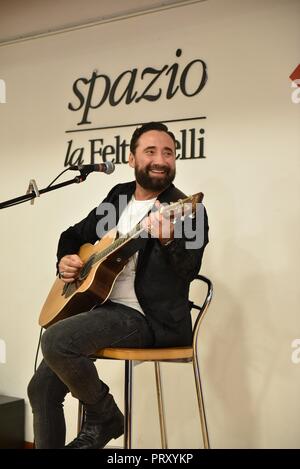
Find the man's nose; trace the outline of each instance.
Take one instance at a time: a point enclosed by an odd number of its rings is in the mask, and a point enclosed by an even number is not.
[[[158,164],[165,165],[166,163],[166,159],[163,152],[157,151],[159,152],[156,152],[153,158],[153,163]]]

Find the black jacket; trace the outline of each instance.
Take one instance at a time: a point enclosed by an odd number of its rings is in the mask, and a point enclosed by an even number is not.
[[[153,331],[155,339],[155,346],[181,346],[190,345],[192,340],[192,329],[188,296],[190,283],[199,272],[205,247],[208,242],[208,225],[206,212],[204,209],[204,242],[202,247],[198,249],[186,249],[185,244],[186,238],[177,238],[167,246],[163,246],[158,239],[151,238],[140,240],[135,282],[136,295],[148,322]],[[81,245],[85,243],[94,243],[99,239],[96,232],[96,225],[102,216],[96,214],[96,208],[91,211],[87,217],[62,233],[59,242],[57,254],[58,262],[64,255],[77,253]],[[136,185],[135,181],[116,185],[109,193],[103,202],[110,202],[115,206],[117,213],[117,222],[120,216],[119,209],[119,195],[124,194],[129,202],[135,190]],[[172,184],[158,196],[158,201],[170,203],[186,196]]]

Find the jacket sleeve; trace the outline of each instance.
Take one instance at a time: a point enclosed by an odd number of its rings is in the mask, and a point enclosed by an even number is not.
[[[65,231],[61,235],[58,243],[57,254],[57,261],[56,268],[58,265],[60,259],[66,255],[77,254],[81,246],[86,243],[89,243],[93,244],[99,239],[97,235],[96,229],[98,221],[102,218],[96,214],[97,208],[94,208],[85,218],[76,224],[70,227]],[[115,186],[109,193],[105,199],[100,204],[110,202],[114,194],[117,190],[118,186]]]
[[[192,222],[193,231],[195,234],[194,238],[187,238],[184,234],[184,229],[182,236],[174,239],[170,244],[166,246],[161,247],[168,257],[170,263],[179,276],[191,281],[196,277],[201,267],[202,259],[205,248],[209,241],[208,236],[208,230],[209,230],[207,213],[205,207],[202,214],[196,214],[196,216],[203,216],[202,226],[200,222],[200,228],[197,232],[196,218]],[[200,243],[200,247],[195,243],[196,248],[187,247],[188,243],[193,244],[198,236]]]

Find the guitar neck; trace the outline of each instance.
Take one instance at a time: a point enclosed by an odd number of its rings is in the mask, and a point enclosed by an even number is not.
[[[138,235],[143,231],[143,229],[140,221],[134,228],[125,235],[118,238],[111,244],[106,248],[100,252],[95,255],[94,259],[94,263],[95,263],[105,258],[120,248]]]
[[[93,264],[105,258],[117,250],[140,234],[144,229],[140,220],[140,222],[136,226],[125,235],[118,238],[111,244],[106,248],[93,256]],[[182,215],[182,210],[185,204],[191,203],[193,207],[192,208],[192,213],[195,209],[194,204],[201,202],[203,197],[203,193],[199,193],[194,195],[170,204],[170,205],[160,207],[160,213],[162,214],[165,212],[171,212],[176,213],[179,209],[179,215]]]

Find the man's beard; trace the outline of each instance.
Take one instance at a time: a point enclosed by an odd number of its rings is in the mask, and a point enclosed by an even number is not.
[[[172,182],[175,178],[176,172],[175,168],[173,169],[166,166],[149,165],[144,168],[140,170],[138,166],[135,167],[135,176],[136,180],[140,185],[142,187],[147,190],[161,191],[167,188]],[[164,176],[155,177],[150,175],[150,169],[155,170],[165,170]]]

